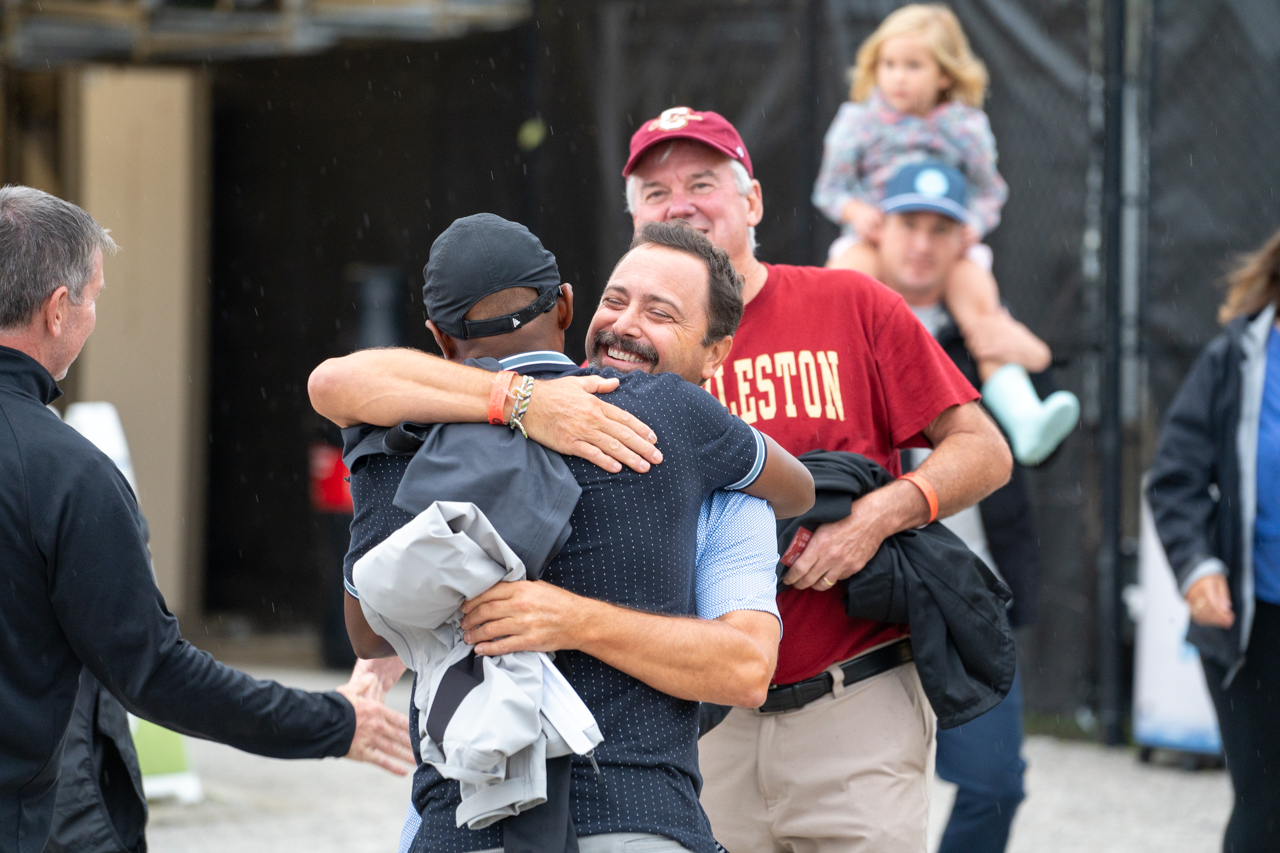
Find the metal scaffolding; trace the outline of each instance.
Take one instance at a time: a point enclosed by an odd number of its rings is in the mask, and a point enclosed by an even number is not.
[[[43,69],[70,62],[92,61],[210,61],[230,58],[315,53],[348,39],[377,39],[425,41],[457,37],[473,31],[505,29],[530,18],[532,0],[244,0],[3,0],[0,10],[3,29],[3,62],[15,68]]]

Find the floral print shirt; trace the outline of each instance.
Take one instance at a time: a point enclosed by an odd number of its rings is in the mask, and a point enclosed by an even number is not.
[[[970,223],[984,235],[996,227],[1009,189],[996,169],[996,144],[985,112],[956,101],[943,101],[924,117],[893,110],[876,89],[866,103],[844,102],[824,137],[824,159],[813,191],[812,202],[829,218],[852,234],[852,226],[842,222],[842,210],[851,199],[878,205],[890,179],[906,164],[935,159],[961,171],[969,184]]]

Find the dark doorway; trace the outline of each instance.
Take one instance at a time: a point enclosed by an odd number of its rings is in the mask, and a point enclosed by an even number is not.
[[[326,519],[313,513],[308,498],[308,447],[314,440],[337,440],[336,431],[312,411],[306,395],[307,376],[323,358],[347,353],[357,345],[358,265],[376,265],[402,271],[406,343],[428,349],[420,302],[421,270],[434,237],[455,218],[484,210],[520,219],[527,170],[515,138],[523,116],[523,30],[438,43],[346,49],[315,57],[236,62],[214,65],[214,212],[207,609],[245,612],[264,628],[317,621],[323,608],[322,570],[333,557]]]

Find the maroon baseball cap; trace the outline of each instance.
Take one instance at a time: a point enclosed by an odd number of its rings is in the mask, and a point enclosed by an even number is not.
[[[698,111],[685,107],[674,107],[664,111],[656,118],[646,122],[633,134],[630,143],[630,155],[622,173],[624,178],[629,177],[643,155],[652,147],[663,142],[679,139],[688,139],[702,143],[741,163],[745,168],[749,176],[754,177],[750,157],[740,136],[731,123],[718,113],[711,111]]]

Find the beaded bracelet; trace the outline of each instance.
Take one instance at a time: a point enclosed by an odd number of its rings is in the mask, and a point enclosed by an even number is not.
[[[528,435],[522,421],[528,410],[534,386],[534,378],[525,375],[520,381],[514,391],[508,391],[508,395],[516,401],[508,423],[511,429],[519,429],[522,435],[527,439]]]

